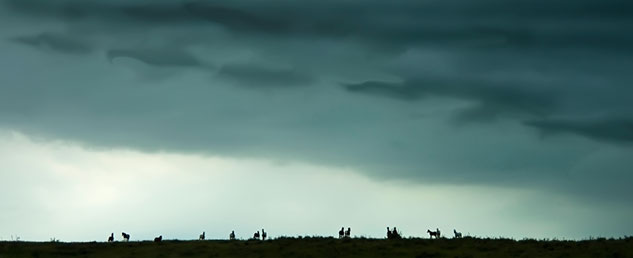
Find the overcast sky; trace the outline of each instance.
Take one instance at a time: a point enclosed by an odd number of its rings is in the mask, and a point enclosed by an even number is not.
[[[162,235],[166,238],[193,239],[204,230],[211,238],[226,238],[232,229],[243,239],[263,227],[272,235],[335,235],[341,226],[352,227],[353,236],[384,237],[387,226],[398,226],[406,236],[424,236],[427,229],[439,228],[448,235],[453,229],[475,236],[586,238],[593,236],[621,236],[633,233],[633,72],[633,2],[616,0],[595,1],[507,0],[298,1],[36,0],[0,0],[0,190],[0,241],[17,235],[26,240],[104,241],[111,232],[127,231],[136,240]]]

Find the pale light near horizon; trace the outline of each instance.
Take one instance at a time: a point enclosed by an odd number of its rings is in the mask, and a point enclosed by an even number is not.
[[[103,241],[111,231],[119,237],[121,231],[132,233],[132,240],[146,240],[161,234],[170,239],[193,239],[202,231],[206,231],[208,238],[225,239],[231,230],[235,230],[241,239],[264,227],[272,237],[306,235],[333,236],[341,226],[352,227],[353,235],[383,238],[386,226],[397,226],[408,237],[426,237],[425,230],[440,227],[448,236],[454,227],[472,236],[583,238],[574,227],[590,221],[595,212],[589,212],[582,205],[560,196],[545,195],[536,191],[472,186],[414,184],[401,181],[375,181],[350,169],[289,162],[156,152],[148,153],[122,149],[89,149],[71,142],[34,140],[28,136],[14,131],[1,131],[0,136],[0,185],[5,193],[0,198],[3,212],[0,216],[3,240],[8,240],[12,235],[28,241],[44,241],[54,238],[64,241]],[[524,205],[544,209],[530,212]],[[543,220],[541,216],[550,216],[553,220]],[[614,228],[603,228],[604,232],[610,232]],[[617,217],[627,215],[624,209]]]

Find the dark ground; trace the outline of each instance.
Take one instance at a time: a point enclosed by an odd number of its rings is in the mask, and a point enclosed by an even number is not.
[[[216,257],[592,257],[633,257],[633,236],[622,239],[602,239],[579,241],[541,241],[533,240],[485,239],[472,238],[431,240],[427,239],[407,239],[397,240],[375,239],[340,239],[319,238],[282,238],[264,241],[233,241],[219,240],[197,241],[164,241],[159,243],[149,242],[123,242],[107,243],[99,242],[77,243],[29,242],[0,242],[0,258],[45,257],[106,257],[129,258],[156,257],[186,257],[190,258],[203,257],[207,258]]]

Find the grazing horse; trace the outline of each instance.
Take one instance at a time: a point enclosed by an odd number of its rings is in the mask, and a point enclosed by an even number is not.
[[[128,242],[130,238],[130,235],[124,232],[122,232],[122,236],[124,240],[124,241]]]
[[[204,232],[200,235],[199,236],[199,240],[205,240],[205,232],[203,231]]]
[[[233,230],[230,234],[230,240],[235,240],[235,234]]]
[[[462,233],[461,232],[457,232],[454,228],[454,232],[455,238],[462,238]]]
[[[107,241],[109,242],[113,242],[114,240],[114,236],[112,232],[110,236],[109,236]]]
[[[433,231],[427,230],[427,232],[430,236],[430,238],[431,238],[435,237],[436,239],[439,238],[439,231]]]
[[[258,230],[255,234],[254,232],[253,239],[259,239],[260,235],[259,231]]]
[[[350,238],[351,233],[351,229],[349,226],[348,229],[344,232],[344,236],[347,238]]]
[[[345,231],[343,226],[339,232],[339,239],[344,237],[344,235]]]
[[[267,234],[264,230],[263,228],[261,232],[262,232],[262,240],[265,240],[267,236]]]
[[[158,237],[154,238],[154,242],[161,242],[162,240],[162,235],[161,235]]]

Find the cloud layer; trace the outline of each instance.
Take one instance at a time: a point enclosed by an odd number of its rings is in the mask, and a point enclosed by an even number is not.
[[[0,0],[0,23],[17,25],[1,30],[0,55],[0,127],[50,139],[65,139],[98,148],[122,147],[151,152],[164,151],[303,162],[354,168],[376,179],[504,186],[577,194],[588,199],[632,203],[633,192],[624,186],[631,178],[631,121],[633,117],[633,78],[628,67],[633,67],[633,35],[626,33],[633,24],[633,5],[624,1],[439,1],[366,1],[362,3],[343,1],[268,1],[264,4],[245,1],[80,1]]]

